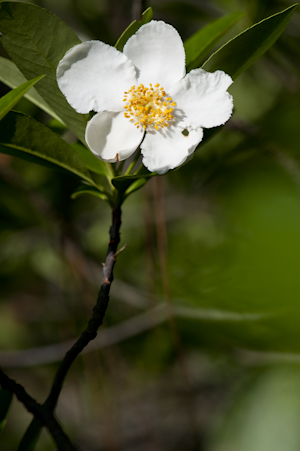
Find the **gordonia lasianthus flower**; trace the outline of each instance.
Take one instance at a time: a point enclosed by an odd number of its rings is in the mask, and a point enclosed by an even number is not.
[[[127,42],[122,52],[100,41],[90,41],[79,44],[69,50],[59,63],[57,70],[57,81],[60,89],[71,106],[78,112],[83,114],[93,111],[97,112],[87,124],[85,138],[90,150],[103,161],[114,162],[124,160],[134,153],[140,145],[144,165],[152,172],[162,174],[181,165],[194,150],[203,138],[203,128],[210,128],[224,124],[231,115],[233,106],[232,97],[227,91],[232,82],[232,78],[221,70],[210,74],[202,69],[195,69],[186,75],[184,46],[178,32],[171,26],[161,21],[153,21],[142,26]]]

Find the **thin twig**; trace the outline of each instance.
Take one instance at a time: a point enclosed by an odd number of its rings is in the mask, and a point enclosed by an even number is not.
[[[98,296],[97,302],[93,310],[93,314],[86,329],[82,333],[78,340],[66,354],[57,371],[53,383],[50,393],[44,404],[48,408],[53,411],[55,407],[62,388],[63,382],[72,363],[89,342],[96,337],[98,328],[102,325],[109,300],[110,285],[113,280],[113,268],[116,260],[115,256],[120,239],[120,235],[119,232],[121,224],[121,210],[119,206],[112,211],[112,225],[110,229],[110,239],[104,267],[103,266],[102,283]]]
[[[66,354],[59,367],[56,373],[49,396],[43,405],[38,404],[25,390],[23,386],[10,379],[0,368],[0,383],[2,387],[7,389],[14,393],[17,397],[34,416],[34,418],[40,420],[43,425],[47,427],[55,442],[59,451],[77,451],[65,434],[57,420],[55,418],[53,412],[62,388],[63,383],[71,365],[80,352],[84,349],[87,344],[96,337],[98,329],[103,322],[109,299],[110,286],[113,280],[113,270],[116,259],[117,248],[120,241],[121,207],[116,207],[112,213],[112,225],[110,229],[110,238],[105,263],[103,268],[102,281],[97,301],[87,327],[82,333],[80,337],[77,341]]]
[[[126,244],[120,248],[115,254],[115,257],[125,250],[127,246],[127,244]]]
[[[155,307],[134,316],[110,327],[105,328],[98,332],[96,339],[91,342],[83,349],[82,354],[86,354],[90,352],[108,347],[121,342],[151,329],[168,320],[170,312],[166,303],[160,303]],[[16,368],[29,367],[56,362],[62,359],[68,349],[74,344],[74,340],[67,340],[67,341],[50,345],[32,348],[20,351],[0,351],[0,360],[3,368]],[[227,322],[231,323],[242,322],[252,322],[270,318],[270,314],[260,313],[241,313],[214,309],[198,308],[177,305],[173,307],[173,312],[176,317],[197,320],[202,320],[212,322]]]
[[[44,424],[49,431],[53,438],[56,444],[59,451],[76,451],[76,448],[74,447],[58,422],[55,418],[52,412],[48,410],[43,406],[36,402],[25,390],[23,386],[17,383],[13,379],[9,378],[0,368],[0,383],[2,388],[6,389],[15,394],[18,399],[26,408],[29,412],[33,414],[36,419],[40,420],[42,424]]]

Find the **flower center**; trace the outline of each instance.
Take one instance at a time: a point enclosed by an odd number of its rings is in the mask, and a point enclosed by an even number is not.
[[[137,128],[141,125],[144,129],[149,128],[154,128],[157,130],[160,128],[167,127],[174,116],[171,114],[176,104],[171,97],[166,97],[166,94],[164,90],[158,83],[153,87],[151,83],[148,88],[141,84],[138,87],[132,86],[130,90],[124,93],[125,111],[124,116],[134,123]]]

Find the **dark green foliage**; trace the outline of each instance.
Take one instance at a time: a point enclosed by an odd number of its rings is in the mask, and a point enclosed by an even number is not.
[[[0,433],[3,428],[5,424],[7,415],[13,398],[13,393],[5,389],[0,389]]]
[[[222,70],[235,79],[247,69],[262,55],[270,48],[283,32],[289,21],[298,3],[285,10],[259,22],[243,32],[231,40],[215,53],[204,63],[203,68],[208,71],[212,72],[216,70]]]
[[[64,141],[59,136],[43,125],[31,118],[20,113],[12,112],[0,123],[0,150],[3,153],[20,157],[36,163],[49,165],[57,165],[69,171],[92,184],[94,184],[93,180],[90,175],[84,164],[75,151]]]
[[[105,260],[111,209],[101,200],[109,197],[96,184],[106,178],[109,194],[116,188],[126,196],[149,181],[144,188],[124,202],[120,246],[129,245],[118,257],[105,327],[99,331],[94,350],[90,349],[73,365],[63,389],[57,412],[66,432],[83,449],[157,449],[220,451],[225,449],[248,451],[298,451],[299,447],[299,280],[300,255],[299,88],[299,15],[294,15],[288,27],[272,49],[268,49],[283,31],[295,6],[275,15],[284,7],[281,2],[239,2],[238,9],[245,13],[243,20],[228,1],[216,2],[217,7],[176,2],[153,7],[155,19],[160,19],[159,11],[169,14],[169,22],[185,30],[184,39],[196,32],[195,38],[210,32],[208,42],[188,54],[188,63],[197,66],[220,37],[235,22],[236,32],[245,31],[219,50],[203,65],[206,70],[224,69],[235,78],[252,65],[230,88],[236,108],[232,120],[221,129],[208,130],[192,161],[163,178],[141,173],[124,177],[116,166],[114,175],[108,172],[108,167],[65,131],[71,127],[83,141],[85,119],[61,106],[53,72],[45,63],[39,69],[21,57],[26,51],[33,55],[28,39],[32,18],[35,42],[54,42],[53,65],[64,54],[66,47],[81,42],[60,20],[36,6],[15,2],[3,2],[0,17],[2,40],[17,64],[0,59],[0,79],[13,88],[26,82],[16,67],[22,67],[27,78],[38,76],[38,69],[47,74],[15,107],[24,112],[32,102],[65,123],[50,123],[40,110],[33,109],[34,119],[22,113],[9,112],[0,123],[1,156],[0,163],[0,346],[0,362],[8,373],[26,385],[28,392],[42,402],[49,391],[53,375],[71,340],[79,336],[91,315],[101,277],[101,263]],[[31,417],[18,402],[2,408],[0,391],[0,416],[9,418],[0,436],[0,451],[16,451]],[[35,419],[22,440],[21,450],[53,451],[54,446],[50,436]],[[100,1],[94,8],[102,6],[100,36],[108,29],[114,43],[117,39],[116,26],[120,21],[119,4],[113,3],[108,14]],[[77,5],[63,14],[78,24]],[[14,23],[22,16],[27,27],[25,35]],[[175,325],[169,321],[167,302],[170,297]],[[49,103],[37,96],[38,88],[47,79],[50,84],[39,91]],[[85,14],[83,30],[88,30],[93,18]],[[17,49],[17,33],[21,31],[22,45]],[[248,29],[251,24],[268,16],[266,20]]]
[[[44,9],[34,5],[20,2],[0,2],[0,27],[2,34],[1,41],[6,51],[22,73],[29,80],[40,75],[46,75],[36,87],[38,92],[45,101],[52,107],[55,112],[75,134],[84,142],[84,132],[87,120],[81,115],[75,112],[65,99],[58,87],[56,81],[56,67],[68,49],[82,41],[57,17]]]
[[[129,26],[122,34],[116,43],[115,46],[119,51],[122,51],[124,46],[129,38],[143,25],[151,21],[153,17],[153,13],[151,8],[149,7],[148,9],[143,12],[141,20],[137,21],[136,20],[132,22]]]
[[[223,17],[199,29],[196,33],[186,40],[184,44],[186,55],[186,64],[188,72],[193,69],[199,67],[206,57],[219,41],[245,14],[237,12],[225,17]]]

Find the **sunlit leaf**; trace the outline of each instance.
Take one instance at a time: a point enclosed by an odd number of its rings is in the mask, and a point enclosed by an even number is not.
[[[72,32],[64,22],[49,12],[35,5],[21,2],[0,2],[0,30],[2,34],[1,41],[6,51],[25,77],[29,80],[41,74],[47,75],[36,87],[37,91],[69,128],[84,142],[84,133],[87,120],[85,116],[77,113],[67,102],[57,85],[56,78],[56,67],[68,49],[81,42],[77,36]]]
[[[248,68],[262,55],[270,48],[283,32],[289,21],[295,9],[299,5],[295,4],[281,12],[267,18],[249,28],[231,40],[215,53],[204,63],[203,67],[208,71],[212,72],[216,70],[223,70],[234,79],[240,75]]]
[[[73,149],[55,133],[45,126],[32,118],[17,112],[10,112],[0,123],[0,152],[7,154],[12,155],[47,166],[52,165],[58,166],[74,174],[92,184],[95,184],[81,159]]]
[[[152,7],[149,7],[143,12],[141,20],[137,21],[136,20],[131,23],[128,27],[122,34],[116,43],[115,46],[119,51],[122,51],[125,44],[130,37],[143,25],[151,21],[153,17]]]
[[[43,428],[43,424],[36,418],[34,418],[27,429],[19,445],[18,450],[19,451],[32,451],[34,450],[40,436],[41,432]]]
[[[29,89],[36,83],[43,78],[43,75],[39,76],[34,79],[26,82],[20,86],[12,90],[5,95],[0,99],[0,120],[12,109]]]
[[[7,415],[12,401],[13,395],[13,393],[5,389],[0,389],[0,431],[2,430],[5,424]]]
[[[199,30],[188,39],[185,41],[184,45],[186,56],[186,64],[188,72],[193,69],[198,67],[220,39],[245,15],[241,12],[237,12],[224,17],[223,17],[212,22]]]
[[[15,88],[26,82],[27,80],[17,67],[14,62],[6,58],[0,56],[0,81],[2,82],[11,88]],[[23,96],[47,113],[59,121],[62,122],[62,121],[48,104],[38,93],[34,87],[31,87]]]

